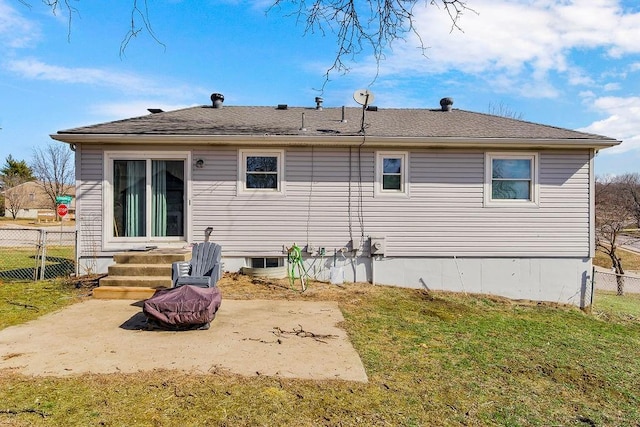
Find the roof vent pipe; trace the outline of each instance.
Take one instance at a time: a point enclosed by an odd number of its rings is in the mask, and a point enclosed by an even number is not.
[[[454,103],[453,98],[447,97],[440,99],[440,104],[442,111],[451,111],[452,109],[453,101]]]
[[[224,101],[224,95],[219,93],[212,93],[211,95],[211,99],[213,108],[222,108],[222,105]]]
[[[316,106],[316,110],[321,110],[323,109],[322,105],[323,101],[323,98],[321,97],[315,97]]]
[[[308,131],[307,130],[305,126],[305,114],[303,111],[301,118],[301,126],[299,130],[304,132]]]
[[[345,117],[345,106],[342,106],[342,115],[341,122],[346,124],[347,120]]]

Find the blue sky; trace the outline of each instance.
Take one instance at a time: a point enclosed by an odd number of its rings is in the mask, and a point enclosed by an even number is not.
[[[304,27],[284,10],[266,12],[270,1],[214,0],[148,0],[152,28],[163,46],[144,33],[131,41],[122,57],[119,47],[129,27],[131,0],[109,2],[82,0],[73,3],[79,11],[72,16],[70,38],[66,10],[54,14],[38,0],[31,0],[31,9],[18,0],[0,0],[0,164],[10,154],[17,159],[30,161],[33,148],[51,143],[48,135],[62,129],[147,114],[146,108],[172,109],[208,103],[211,92],[224,93],[226,105],[276,105],[313,106],[326,70],[334,60],[337,42],[332,34],[304,34]],[[624,141],[619,147],[601,151],[596,158],[596,174],[640,173],[640,6],[636,0],[466,0],[466,4],[477,12],[466,11],[459,22],[463,32],[452,29],[445,10],[429,4],[415,8],[416,24],[428,49],[423,57],[413,34],[386,51],[377,79],[375,62],[366,51],[349,63],[351,70],[347,75],[332,74],[322,94],[325,106],[356,106],[351,96],[356,89],[367,88],[374,93],[378,107],[405,107],[438,108],[440,97],[454,97],[454,108],[484,112],[501,105],[521,115],[524,120],[601,134]]]

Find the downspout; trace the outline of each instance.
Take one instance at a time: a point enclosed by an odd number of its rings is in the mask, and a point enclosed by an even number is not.
[[[375,275],[375,256],[372,256],[371,259],[371,281],[372,285],[374,285],[376,284]]]

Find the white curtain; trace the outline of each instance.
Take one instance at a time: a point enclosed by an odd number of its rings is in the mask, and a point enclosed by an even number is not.
[[[126,190],[125,209],[126,220],[125,225],[125,236],[132,237],[137,237],[143,235],[145,230],[144,220],[145,214],[144,210],[145,200],[145,161],[127,161],[127,172],[126,176],[127,184]]]
[[[152,163],[152,236],[167,236],[167,202],[166,198],[167,190],[167,181],[166,183],[167,172],[166,161],[158,160],[154,160]]]

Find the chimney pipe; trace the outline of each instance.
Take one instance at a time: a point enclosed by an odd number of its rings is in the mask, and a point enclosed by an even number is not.
[[[222,108],[222,105],[224,101],[224,95],[219,93],[212,93],[211,95],[211,99],[213,108]]]
[[[301,118],[301,126],[299,130],[304,132],[308,131],[307,130],[305,126],[305,114],[303,111]]]
[[[451,111],[452,109],[453,101],[454,103],[453,98],[447,97],[440,99],[440,104],[442,111]]]
[[[323,109],[322,105],[323,101],[323,98],[321,97],[315,97],[316,106],[316,110],[321,110]]]

